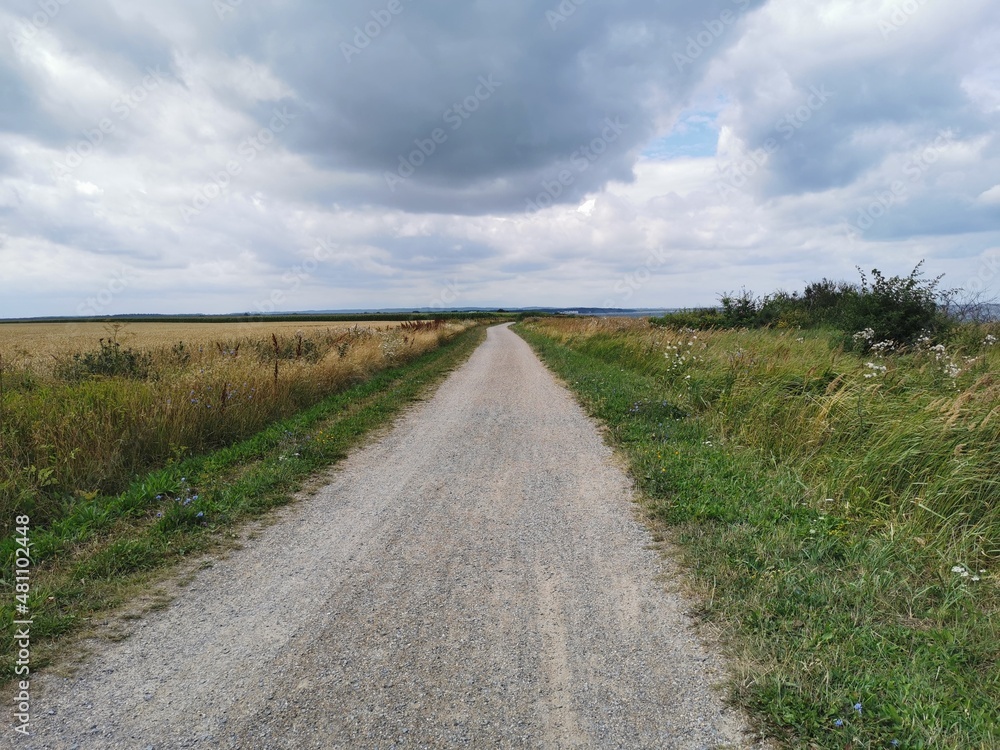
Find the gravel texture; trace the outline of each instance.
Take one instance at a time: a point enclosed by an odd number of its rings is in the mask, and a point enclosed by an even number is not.
[[[147,615],[123,642],[102,643],[72,678],[48,674],[33,681],[33,737],[13,742],[21,748],[137,749],[210,748],[685,748],[752,747],[739,716],[724,708],[712,684],[721,680],[720,664],[695,638],[683,599],[663,587],[664,564],[631,506],[630,486],[594,425],[519,337],[498,326],[469,360],[383,437],[349,456],[316,495],[289,507],[248,546],[203,571],[167,609]]]

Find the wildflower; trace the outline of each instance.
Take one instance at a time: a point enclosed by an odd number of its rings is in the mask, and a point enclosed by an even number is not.
[[[865,379],[870,378],[880,375],[884,375],[887,371],[887,367],[873,362],[865,362],[865,367],[870,369],[874,372],[864,374]]]
[[[862,713],[862,704],[859,702],[854,705],[854,709],[860,716]]]
[[[897,739],[893,739],[890,744],[894,747],[896,747],[900,746],[900,741]]]
[[[196,518],[203,518],[204,516],[204,512],[202,511],[200,511],[196,514]]]
[[[161,518],[163,517],[163,513],[162,512],[158,512],[156,515],[157,518]]]
[[[970,580],[974,582],[977,582],[981,580],[979,575],[973,575]]]
[[[962,566],[960,565],[956,565],[951,568],[951,572],[959,574],[965,573],[966,569]]]
[[[839,718],[834,721],[834,725],[839,728],[840,727],[842,727],[844,723],[842,719]]]

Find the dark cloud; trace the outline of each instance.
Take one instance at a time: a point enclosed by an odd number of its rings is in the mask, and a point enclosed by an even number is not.
[[[288,2],[270,19],[235,12],[236,39],[257,41],[238,51],[268,64],[296,93],[306,114],[292,138],[293,146],[323,168],[351,170],[379,177],[369,189],[351,197],[358,201],[408,208],[472,213],[519,208],[565,168],[575,171],[555,200],[575,199],[613,179],[629,179],[637,151],[649,141],[664,101],[682,101],[705,69],[700,65],[678,67],[670,54],[725,10],[736,17],[759,0],[716,0],[699,4],[650,0],[612,3],[526,2],[464,4],[402,1],[382,4],[352,0],[334,5]],[[586,165],[570,163],[593,144],[602,152]],[[607,137],[608,118],[626,125],[612,140]],[[725,49],[725,39],[714,40],[705,57]]]

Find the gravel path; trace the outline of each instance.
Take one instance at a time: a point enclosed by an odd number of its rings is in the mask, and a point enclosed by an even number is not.
[[[724,709],[710,683],[719,679],[719,665],[694,638],[683,601],[657,581],[664,567],[631,507],[629,485],[592,423],[517,335],[500,326],[433,397],[408,413],[387,435],[344,460],[317,495],[288,508],[248,546],[206,570],[165,610],[147,615],[124,642],[103,644],[72,679],[48,674],[33,682],[34,736],[14,744],[22,748],[136,749],[211,748],[703,748],[747,746],[738,717]]]

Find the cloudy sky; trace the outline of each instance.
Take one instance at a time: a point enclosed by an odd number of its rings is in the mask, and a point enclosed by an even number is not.
[[[207,312],[449,306],[550,306],[675,307],[713,304],[722,291],[793,289],[818,278],[857,279],[855,265],[906,274],[920,259],[949,286],[1000,295],[1000,8],[996,0],[948,3],[919,0],[475,0],[157,0],[4,0],[0,17],[0,317],[145,312]]]

